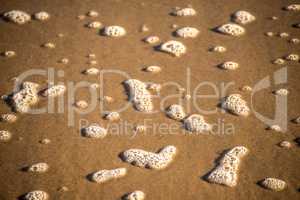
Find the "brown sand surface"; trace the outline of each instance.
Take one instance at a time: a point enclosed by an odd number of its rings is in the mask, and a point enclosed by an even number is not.
[[[148,199],[173,199],[300,199],[300,148],[293,140],[300,136],[299,125],[288,122],[288,132],[278,133],[266,130],[266,125],[253,115],[245,118],[219,112],[204,116],[208,122],[216,122],[221,119],[234,125],[235,133],[230,135],[188,134],[182,128],[163,135],[155,128],[148,129],[145,134],[139,134],[132,138],[121,131],[120,135],[109,134],[106,138],[99,140],[88,139],[81,136],[79,130],[79,118],[99,123],[106,128],[112,123],[103,119],[100,113],[104,108],[114,110],[127,103],[127,97],[122,82],[128,78],[118,75],[106,75],[102,86],[105,94],[114,98],[114,102],[85,115],[76,115],[75,126],[67,127],[68,117],[67,98],[65,94],[65,112],[39,115],[18,114],[18,121],[13,124],[0,123],[1,129],[9,130],[13,135],[11,141],[0,144],[0,200],[12,200],[32,190],[42,190],[50,193],[50,199],[73,200],[103,199],[107,200],[118,199],[126,193],[136,190],[144,190]],[[160,83],[175,81],[185,87],[189,84],[192,91],[200,82],[207,81],[217,84],[234,81],[228,92],[242,93],[245,100],[250,101],[250,95],[238,89],[244,85],[253,85],[266,76],[270,76],[282,66],[272,65],[271,60],[290,53],[300,53],[300,45],[293,45],[278,37],[269,38],[263,34],[268,31],[279,32],[287,32],[294,37],[300,37],[299,29],[293,28],[292,24],[300,22],[299,14],[282,10],[284,6],[298,1],[266,0],[213,0],[209,1],[191,0],[187,1],[175,0],[164,1],[154,0],[149,1],[117,0],[26,0],[1,0],[0,12],[18,9],[33,13],[44,10],[51,14],[50,20],[46,22],[33,21],[21,26],[0,20],[0,51],[13,50],[18,54],[13,58],[0,58],[1,71],[0,78],[0,94],[10,94],[15,83],[10,79],[32,68],[45,69],[52,67],[57,70],[64,70],[64,76],[55,80],[66,83],[70,81],[78,82],[84,80],[97,83],[97,77],[82,75],[80,72],[88,67],[86,55],[94,52],[100,68],[121,70],[127,73],[133,78]],[[255,94],[253,103],[256,110],[271,118],[274,114],[275,96],[270,92],[281,87],[289,88],[288,105],[288,121],[300,115],[300,92],[299,71],[300,63],[288,64],[288,83],[284,85],[274,85]],[[245,145],[251,153],[243,159],[237,187],[233,188],[208,183],[202,177],[215,166],[215,161],[225,149],[231,148],[238,145]],[[173,163],[166,170],[158,171],[134,167],[122,161],[118,156],[122,151],[132,148],[139,148],[155,152],[166,145],[175,145],[179,152]],[[211,29],[229,21],[230,14],[239,9],[248,10],[258,18],[254,23],[245,26],[248,33],[241,37],[233,38],[215,32]],[[181,41],[187,46],[188,52],[179,59],[155,50],[152,46],[141,41],[145,36],[156,35],[163,41],[174,39]],[[121,114],[121,120],[118,124],[130,123],[138,124],[149,118],[149,124],[181,124],[169,118],[161,111],[151,115],[138,112],[131,106]],[[117,168],[126,167],[129,173],[126,177],[103,184],[95,184],[86,179],[86,175],[97,170]],[[126,28],[128,34],[122,38],[114,39],[101,36],[98,30],[83,27],[86,23],[97,19],[105,25],[120,25]],[[288,185],[287,189],[281,192],[273,192],[258,186],[257,182],[266,177],[275,177],[286,181]],[[193,39],[174,38],[172,24],[197,27],[200,31],[199,37]],[[197,16],[182,18],[168,15],[175,6],[185,7],[190,3],[197,12]],[[21,171],[23,167],[36,162],[46,162],[51,166],[46,174],[34,174]],[[241,67],[234,71],[221,70],[215,66],[227,60],[233,60],[239,63]],[[204,109],[214,109],[218,103],[218,99],[198,100],[198,105]],[[162,72],[158,74],[150,74],[140,70],[147,65],[158,65],[162,67]],[[76,17],[91,10],[99,11],[99,16],[80,21]],[[208,52],[208,49],[215,45],[227,46],[227,52],[222,54]],[[161,98],[177,93],[175,86],[162,88]],[[85,88],[76,93],[76,99],[89,101],[89,95]],[[287,140],[293,143],[293,149],[283,149],[276,145],[283,140]],[[35,76],[27,79],[46,86],[46,77]],[[46,42],[56,43],[56,49],[47,49],[39,47]],[[8,113],[11,109],[4,103],[0,103],[0,113]],[[211,94],[212,88],[203,87],[198,91],[203,94]],[[198,113],[193,104],[185,104],[190,113]],[[66,66],[56,62],[65,57],[71,61]],[[170,98],[165,102],[164,107],[177,102],[177,98]],[[48,137],[52,143],[43,146],[38,141]],[[138,30],[145,23],[151,31],[143,33]],[[69,191],[65,192],[57,191],[62,186],[68,187]],[[187,83],[187,72],[190,68],[190,83]],[[43,99],[38,106],[46,105],[47,100]],[[270,16],[278,16],[278,20],[269,20]],[[64,33],[64,38],[56,37],[60,33]],[[159,98],[155,102],[155,107],[159,107]]]

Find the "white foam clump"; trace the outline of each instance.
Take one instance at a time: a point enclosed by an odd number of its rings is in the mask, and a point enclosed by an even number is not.
[[[20,25],[23,24],[24,24],[30,21],[31,20],[31,16],[27,13],[23,11],[17,10],[11,10],[13,11],[5,12],[3,16],[8,20],[15,23]]]
[[[8,131],[4,130],[0,130],[0,141],[5,142],[10,140],[12,136],[12,134]]]
[[[89,75],[95,75],[99,74],[100,70],[99,72],[99,69],[92,67],[94,68],[90,68],[84,71],[84,74]]]
[[[167,116],[169,116],[171,118],[179,121],[185,118],[186,116],[186,114],[183,107],[182,106],[177,104],[172,104],[174,105],[169,106],[166,111]]]
[[[133,192],[132,192],[128,194],[125,196],[124,200],[144,200],[145,198],[145,193],[141,191],[135,191]]]
[[[295,44],[299,44],[300,43],[300,39],[296,38],[293,38],[289,40],[290,43]]]
[[[241,160],[244,156],[248,154],[249,150],[246,147],[242,146],[236,146],[226,153],[221,159],[215,169],[212,170],[209,174],[206,179],[211,183],[219,184],[224,185],[231,187],[233,187],[237,185],[238,176],[238,172],[241,161]]]
[[[177,8],[179,7],[175,8],[173,12],[172,13],[173,15],[178,16],[195,16],[197,13],[195,9],[191,8]]]
[[[245,117],[249,115],[250,114],[250,110],[248,106],[246,101],[241,98],[243,97],[239,94],[231,94],[223,99],[221,103],[221,107],[226,110],[232,113],[233,114],[241,116],[245,116]]]
[[[75,102],[75,106],[80,109],[84,109],[88,107],[88,103],[87,102],[83,100],[78,100],[80,101]]]
[[[193,38],[197,37],[200,31],[196,28],[192,27],[185,27],[181,28],[176,31],[176,35],[183,38]]]
[[[211,131],[213,126],[205,121],[203,116],[198,114],[192,114],[184,120],[184,126],[188,131],[193,132],[200,132]]]
[[[42,94],[43,96],[48,97],[56,97],[64,94],[66,90],[66,87],[63,85],[54,85],[50,87],[45,90]]]
[[[98,21],[94,21],[87,24],[88,29],[89,28],[93,28],[96,29],[101,27],[102,25],[102,23]]]
[[[111,37],[121,37],[125,35],[126,35],[126,31],[123,27],[119,26],[115,26],[116,25],[112,26],[108,26],[104,28],[104,35]]]
[[[46,192],[39,190],[34,190],[36,191],[32,191],[26,194],[24,198],[26,200],[48,200],[49,198],[48,192],[47,194]]]
[[[11,123],[15,122],[17,120],[17,116],[15,114],[11,114],[10,113],[6,114],[2,114],[0,117],[1,121]]]
[[[244,34],[246,32],[244,28],[236,24],[230,23],[226,23],[228,24],[221,25],[221,26],[217,28],[217,32],[218,31],[224,34],[234,36],[240,36]]]
[[[164,43],[160,46],[160,50],[168,53],[173,55],[177,57],[179,57],[184,54],[186,53],[186,48],[184,44],[178,41],[177,41],[172,40],[168,41]]]
[[[120,114],[117,112],[111,112],[107,114],[106,113],[105,119],[109,120],[110,121],[116,121],[120,119]]]
[[[278,58],[274,60],[273,63],[274,64],[279,65],[283,65],[285,62],[285,60],[281,58]]]
[[[100,139],[104,138],[107,134],[107,130],[104,128],[100,126],[96,125],[91,125],[87,127],[82,129],[82,132],[85,137],[92,138]]]
[[[2,54],[6,57],[9,58],[16,56],[16,52],[14,51],[12,51],[8,50],[10,51],[6,51]]]
[[[289,11],[300,11],[300,4],[293,4],[286,6],[285,9]]]
[[[285,59],[289,61],[299,61],[300,57],[298,54],[290,54],[286,56]]]
[[[102,183],[115,179],[123,177],[127,174],[127,169],[125,168],[115,168],[117,169],[105,170],[107,169],[101,170],[96,172],[91,175],[91,180],[94,182],[98,183]]]
[[[289,92],[287,89],[282,88],[280,89],[279,89],[274,92],[276,95],[283,96],[287,96]]]
[[[260,185],[267,189],[275,191],[281,191],[285,189],[287,185],[285,181],[275,178],[265,178],[264,180],[260,182]]]
[[[159,40],[160,40],[158,36],[149,36],[145,38],[144,41],[145,42],[151,44],[153,44],[159,42]]]
[[[145,71],[153,73],[157,73],[161,71],[161,67],[157,66],[149,66],[145,68]]]
[[[166,168],[173,161],[175,156],[177,152],[177,148],[174,146],[167,146],[163,148],[157,153],[155,153],[138,149],[130,149],[123,152],[122,157],[124,161],[138,167],[160,170]]]
[[[221,68],[227,70],[237,70],[235,69],[239,68],[239,64],[236,62],[230,61],[226,61],[228,62],[225,62],[218,66]]]
[[[31,82],[24,82],[23,84],[22,82],[21,88],[18,92],[14,93],[10,100],[11,100],[12,106],[15,111],[18,112],[27,113],[30,108],[30,106],[35,105],[38,101],[38,89],[39,85],[35,83]]]
[[[227,51],[226,47],[222,46],[216,46],[212,48],[211,47],[211,51],[215,52],[222,53]]]
[[[278,132],[282,132],[282,130],[280,126],[275,124],[276,125],[272,125],[267,128],[270,130],[272,130]]]
[[[129,100],[132,101],[132,102],[134,106],[138,111],[145,112],[151,112],[153,109],[153,105],[150,92],[147,90],[147,86],[145,83],[135,79],[130,79],[126,81],[125,80],[125,85],[127,88],[129,95]]]
[[[42,11],[34,14],[34,18],[40,21],[45,21],[49,19],[50,18],[50,14],[44,11]]]
[[[43,173],[47,171],[48,171],[49,167],[50,166],[46,163],[38,163],[34,164],[30,166],[29,166],[27,171],[30,172]]]
[[[256,17],[250,13],[246,11],[238,11],[234,13],[233,16],[233,21],[237,23],[242,24],[244,25],[252,22],[256,20]]]

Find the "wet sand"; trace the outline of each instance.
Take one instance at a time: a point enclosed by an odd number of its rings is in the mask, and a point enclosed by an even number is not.
[[[290,26],[295,23],[299,23],[299,14],[283,11],[282,7],[294,2],[275,0],[259,1],[255,0],[243,1],[233,0],[213,1],[150,1],[76,1],[67,0],[23,1],[12,0],[1,2],[0,13],[17,8],[32,14],[45,9],[51,16],[49,21],[43,23],[35,21],[20,26],[0,20],[0,51],[13,50],[17,53],[16,57],[8,59],[1,57],[0,94],[10,94],[14,84],[10,79],[32,68],[46,69],[50,67],[64,70],[64,77],[56,79],[65,83],[69,81],[78,82],[84,80],[97,83],[97,78],[92,76],[84,76],[80,72],[88,68],[86,54],[95,53],[100,69],[112,69],[125,71],[133,78],[161,83],[175,80],[185,88],[189,84],[192,91],[200,82],[209,81],[218,84],[234,81],[234,85],[228,89],[228,93],[242,93],[245,100],[250,101],[250,95],[238,89],[245,85],[253,85],[266,76],[273,76],[273,72],[282,67],[271,64],[271,60],[290,53],[299,53],[300,45],[293,45],[278,37],[269,38],[263,34],[268,31],[279,32],[288,32],[291,36],[300,37],[299,30]],[[287,133],[278,133],[266,130],[266,125],[252,115],[247,118],[239,117],[219,111],[215,114],[205,115],[207,122],[216,122],[221,118],[227,123],[234,123],[235,133],[231,135],[190,135],[181,128],[172,134],[158,134],[157,130],[151,129],[130,139],[128,135],[109,135],[102,140],[91,140],[80,136],[78,120],[81,118],[108,127],[110,122],[102,118],[99,108],[86,115],[76,115],[75,127],[67,127],[68,112],[38,115],[18,114],[18,121],[13,124],[0,123],[1,129],[9,130],[14,136],[8,143],[0,143],[0,199],[7,200],[16,199],[27,192],[38,189],[49,192],[51,199],[107,199],[118,199],[126,193],[136,190],[142,190],[146,195],[146,199],[274,199],[299,199],[300,177],[300,148],[292,141],[300,136],[299,125],[288,122]],[[237,187],[233,188],[207,183],[202,177],[215,166],[215,161],[224,150],[238,145],[245,145],[250,151],[249,155],[243,159]],[[270,92],[281,87],[289,88],[288,105],[288,121],[300,115],[300,90],[299,77],[299,62],[295,64],[288,64],[288,83],[284,85],[274,85],[255,94],[254,103],[255,110],[271,118],[274,114],[275,96]],[[118,156],[122,151],[132,148],[139,148],[154,152],[167,145],[175,145],[179,152],[173,163],[163,171],[148,170],[132,166],[122,161]],[[243,37],[234,38],[217,33],[210,29],[229,21],[230,14],[239,9],[249,10],[258,20],[246,26],[247,32]],[[128,78],[117,75],[106,75],[103,86],[105,95],[112,96],[116,101],[105,105],[105,109],[116,109],[128,101],[122,82]],[[141,41],[145,36],[156,35],[163,41],[174,39],[182,41],[189,51],[179,59],[155,50],[152,46]],[[135,124],[142,123],[144,119],[149,119],[151,123],[181,124],[167,117],[163,111],[151,115],[140,113],[131,106],[121,114],[121,125],[124,121]],[[99,185],[86,180],[86,175],[97,170],[118,168],[127,167],[128,175],[123,178]],[[84,24],[97,19],[105,25],[120,25],[126,28],[127,33],[125,37],[114,39],[101,36],[97,30],[85,28]],[[273,192],[258,186],[256,182],[266,177],[275,177],[285,180],[289,186],[283,192]],[[201,32],[196,39],[183,39],[172,36],[172,24],[197,27]],[[197,12],[197,17],[178,18],[168,14],[176,6],[183,7],[190,3]],[[38,162],[47,162],[51,168],[44,174],[33,174],[22,171],[23,167]],[[242,66],[236,71],[221,71],[216,65],[232,59]],[[218,103],[218,99],[198,100],[199,106],[204,109],[214,109]],[[79,21],[76,17],[90,10],[99,11],[99,17]],[[149,65],[157,65],[162,67],[162,72],[157,74],[146,73],[141,69]],[[228,51],[222,54],[209,52],[208,49],[215,45],[225,45]],[[294,147],[290,149],[282,149],[276,145],[284,139],[293,143]],[[88,92],[83,89],[76,94],[76,99],[89,101]],[[161,98],[177,92],[174,87],[162,88]],[[46,78],[37,76],[29,79],[46,87]],[[46,49],[39,46],[47,42],[56,43],[56,49]],[[3,101],[0,105],[1,113],[11,112],[9,108]],[[203,94],[211,94],[212,88],[204,87],[198,90]],[[189,113],[197,113],[195,105],[185,105]],[[66,66],[56,62],[65,57],[71,61]],[[48,137],[52,143],[43,146],[38,141]],[[143,33],[138,30],[145,23],[151,31]],[[59,192],[58,189],[63,186],[69,187],[69,192]],[[164,107],[176,102],[176,98],[167,100]],[[187,83],[187,68],[191,73],[190,83]],[[48,101],[42,100],[38,106],[43,106]],[[269,20],[273,16],[277,16],[279,20]],[[56,37],[60,33],[64,33],[64,38]],[[159,100],[155,99],[155,106],[159,107]]]

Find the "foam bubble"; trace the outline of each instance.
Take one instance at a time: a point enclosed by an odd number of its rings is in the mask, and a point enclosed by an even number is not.
[[[256,20],[256,17],[250,13],[246,11],[238,11],[234,13],[233,16],[233,21],[237,23],[245,25],[246,24],[248,24]]]
[[[241,160],[244,156],[248,154],[249,150],[246,147],[242,146],[238,146],[231,149],[231,150],[224,154],[224,155],[220,160],[217,165],[209,174],[206,178],[207,181],[211,183],[219,184],[224,185],[231,187],[235,187],[237,184],[239,167],[241,162]]]
[[[199,132],[199,133],[208,131],[212,130],[212,125],[209,124],[205,121],[203,116],[198,114],[192,114],[184,120],[184,126],[188,131],[193,132]]]
[[[145,199],[145,195],[144,192],[140,191],[136,191],[132,192],[128,194],[124,197],[124,200],[143,200]]]
[[[183,38],[193,38],[197,37],[200,31],[196,28],[192,27],[185,27],[181,28],[176,31],[176,35]]]
[[[195,16],[197,13],[195,9],[189,7],[185,8],[180,8],[176,7],[172,12],[171,14],[175,16],[182,16],[180,17],[189,16]]]
[[[104,28],[103,34],[110,37],[121,37],[126,35],[126,31],[123,27],[114,25],[115,26],[108,26]]]
[[[171,118],[179,121],[185,118],[186,116],[186,114],[183,107],[182,106],[177,104],[172,104],[174,105],[169,106],[166,111],[167,116],[169,116]]]
[[[275,178],[265,178],[264,180],[260,182],[260,185],[265,188],[273,191],[280,191],[284,190],[287,186],[286,182],[282,180]]]
[[[219,65],[220,68],[227,70],[237,70],[235,69],[239,68],[239,64],[236,62],[230,61],[226,61],[228,62],[225,62]]]
[[[115,179],[123,177],[127,174],[127,169],[125,168],[115,168],[117,169],[106,170],[106,169],[98,171],[92,174],[90,180],[97,183],[102,183]]]
[[[6,12],[3,16],[8,20],[14,23],[21,25],[26,23],[30,21],[31,20],[31,16],[27,13],[23,11],[17,10],[11,10],[13,11]]]
[[[216,31],[220,31],[219,32],[227,35],[236,36],[240,36],[244,34],[246,33],[244,32],[246,32],[244,28],[236,24],[231,23],[227,23],[227,24],[222,25],[216,29],[218,30]]]
[[[127,150],[122,153],[122,159],[126,162],[139,167],[152,169],[159,170],[166,168],[174,159],[177,152],[177,150],[175,146],[167,146],[163,148],[157,153],[150,152],[139,149],[131,149]]]
[[[246,101],[241,98],[243,97],[239,94],[232,94],[222,99],[221,103],[221,107],[226,110],[232,113],[233,114],[241,116],[247,116],[250,114],[250,110],[248,106]]]
[[[48,200],[49,198],[48,192],[47,194],[46,192],[39,190],[34,190],[36,191],[32,191],[26,194],[24,198],[26,200]]]
[[[153,110],[153,106],[150,92],[147,89],[147,85],[144,83],[138,80],[134,79],[130,79],[124,82],[126,87],[128,91],[129,96],[129,100],[132,101],[132,102],[134,106],[138,111],[145,112],[150,112]]]
[[[168,53],[173,55],[177,57],[179,57],[184,54],[186,53],[186,48],[184,44],[178,41],[177,41],[172,40],[168,41],[164,43],[160,46],[160,50]]]
[[[107,134],[107,130],[105,128],[101,127],[98,125],[92,125],[82,129],[82,132],[85,137],[92,138],[98,138],[96,139],[100,138],[100,139],[104,138]]]
[[[40,12],[34,14],[34,18],[40,21],[44,21],[49,20],[50,16],[50,14],[44,11],[40,11]]]
[[[0,142],[5,142],[10,140],[12,136],[12,134],[8,131],[4,130],[0,130]]]

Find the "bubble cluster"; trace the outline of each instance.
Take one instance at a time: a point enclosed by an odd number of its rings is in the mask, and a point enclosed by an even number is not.
[[[246,147],[242,146],[238,146],[231,149],[231,150],[224,154],[224,155],[220,160],[215,168],[209,174],[206,179],[210,182],[212,183],[224,185],[231,187],[233,187],[237,185],[239,167],[241,162],[241,160],[244,156],[248,154],[249,150]]]

